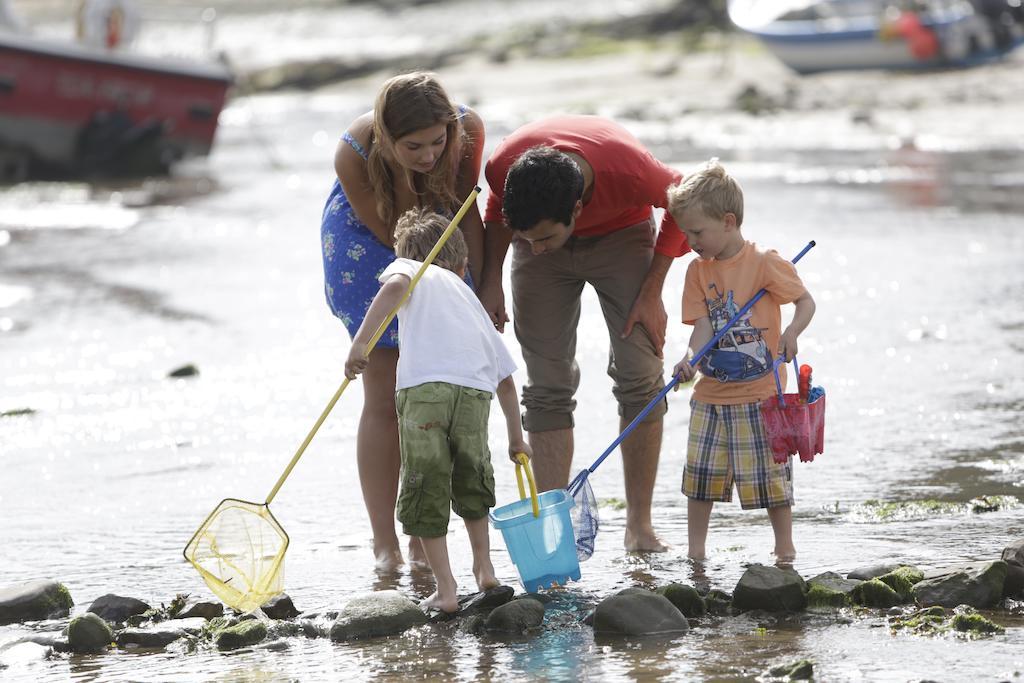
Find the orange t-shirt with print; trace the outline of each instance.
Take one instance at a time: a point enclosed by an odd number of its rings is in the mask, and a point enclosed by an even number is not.
[[[771,364],[777,354],[781,329],[781,305],[794,301],[807,292],[793,265],[773,250],[758,249],[754,243],[748,241],[735,256],[724,260],[698,258],[690,263],[686,274],[682,310],[683,323],[692,324],[702,317],[709,317],[715,334],[762,288],[768,291],[719,341],[698,364],[701,375],[694,389],[693,399],[711,404],[728,405],[756,402],[773,395],[776,390]]]

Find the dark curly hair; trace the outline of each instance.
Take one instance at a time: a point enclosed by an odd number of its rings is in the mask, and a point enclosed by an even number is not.
[[[530,230],[544,219],[569,226],[576,203],[581,199],[583,192],[583,174],[577,163],[566,154],[551,147],[541,145],[527,149],[510,167],[504,186],[503,211],[507,226],[514,231]]]

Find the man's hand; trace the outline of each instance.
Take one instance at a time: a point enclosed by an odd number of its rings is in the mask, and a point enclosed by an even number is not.
[[[366,352],[366,345],[361,343],[353,342],[347,359],[345,363],[345,375],[350,380],[354,380],[358,374],[364,372],[369,362]]]
[[[499,281],[493,282],[485,278],[481,284],[477,291],[477,295],[489,317],[499,332],[503,332],[505,324],[509,319],[505,307],[505,299],[503,289]]]
[[[660,291],[642,289],[628,315],[622,334],[622,338],[628,337],[636,324],[642,325],[646,330],[654,344],[658,357],[664,358],[663,349],[665,342],[667,326],[667,315]]]

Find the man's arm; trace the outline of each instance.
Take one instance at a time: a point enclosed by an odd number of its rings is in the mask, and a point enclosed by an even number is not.
[[[503,265],[513,233],[501,222],[485,222],[484,239],[484,260],[481,278],[477,291],[478,297],[499,332],[503,332],[505,323],[509,321],[505,306],[505,298],[503,290]]]

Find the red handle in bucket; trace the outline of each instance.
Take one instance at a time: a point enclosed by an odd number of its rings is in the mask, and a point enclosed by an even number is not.
[[[539,517],[539,502],[535,482],[529,461],[529,457],[524,453],[516,453],[516,477],[521,499],[527,499],[526,491],[523,480],[523,472],[525,471],[526,477],[529,484],[533,515],[535,517]]]

